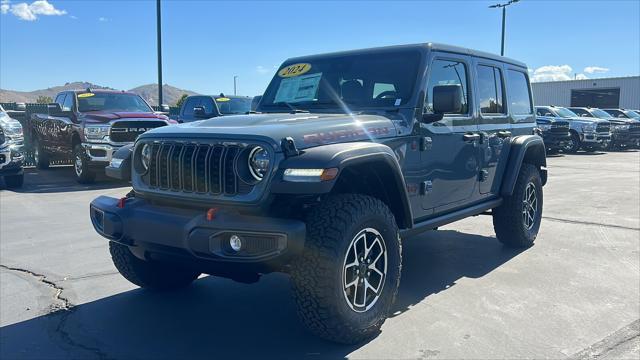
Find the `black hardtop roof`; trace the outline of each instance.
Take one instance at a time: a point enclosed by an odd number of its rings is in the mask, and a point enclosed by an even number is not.
[[[195,94],[196,95],[191,95],[187,97],[210,97],[217,98],[224,97],[227,98],[232,99],[236,98],[241,99],[249,99],[253,98],[252,96],[234,95],[228,95],[224,94],[224,96],[222,96],[222,94],[211,95],[207,95]]]
[[[284,63],[290,63],[305,60],[312,60],[318,58],[353,55],[372,53],[381,53],[402,50],[409,50],[413,49],[420,50],[428,49],[426,50],[454,53],[484,58],[506,63],[527,69],[527,65],[522,62],[506,57],[494,54],[466,48],[438,43],[422,43],[416,44],[399,45],[380,47],[353,50],[321,54],[296,57],[287,59]]]

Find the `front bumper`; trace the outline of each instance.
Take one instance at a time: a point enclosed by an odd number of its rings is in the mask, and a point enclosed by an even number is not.
[[[546,131],[542,133],[543,140],[545,145],[548,149],[553,149],[564,148],[567,143],[570,139],[570,134],[569,132],[562,134],[555,133]]]
[[[101,235],[109,240],[129,246],[135,254],[143,251],[145,257],[154,257],[158,255],[174,256],[191,261],[199,261],[211,264],[243,264],[247,265],[264,264],[273,269],[274,264],[284,265],[294,255],[300,253],[304,246],[306,227],[302,221],[286,219],[242,215],[220,208],[209,221],[205,211],[161,206],[151,204],[143,199],[133,197],[126,199],[123,207],[118,207],[119,200],[111,197],[101,196],[90,202],[90,218],[95,230]],[[243,247],[238,251],[234,251],[229,244],[230,235],[237,235],[242,239]]]
[[[640,138],[640,133],[634,133],[627,131],[614,131],[612,134],[611,141],[616,144],[621,145],[626,145],[628,146],[635,145]]]
[[[23,174],[23,167],[24,157],[23,153],[10,147],[6,147],[1,149],[0,150],[0,176],[20,175]]]
[[[581,140],[584,143],[588,143],[585,145],[596,147],[605,147],[611,140],[611,133],[604,133],[589,132],[580,134]]]
[[[119,144],[117,145],[105,143],[82,143],[82,145],[90,162],[99,163],[109,163],[113,157],[113,155],[118,149],[127,144]]]

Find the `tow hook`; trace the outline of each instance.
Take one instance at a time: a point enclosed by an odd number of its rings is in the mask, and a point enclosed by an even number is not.
[[[281,147],[284,154],[286,158],[288,158],[294,156],[300,155],[301,151],[297,149],[293,138],[291,137],[285,137],[287,138],[282,138],[281,143]]]

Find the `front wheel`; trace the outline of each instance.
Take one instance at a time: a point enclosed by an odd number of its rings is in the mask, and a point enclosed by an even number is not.
[[[543,201],[542,182],[538,168],[531,164],[523,163],[512,195],[505,197],[501,206],[493,209],[493,220],[494,228],[497,237],[500,242],[509,247],[524,248],[532,246],[536,238],[540,227],[542,215]]]
[[[22,187],[24,180],[24,176],[22,173],[21,175],[17,175],[5,176],[4,179],[7,188],[17,188]]]
[[[292,269],[292,285],[297,311],[304,325],[312,332],[325,339],[341,343],[353,344],[374,336],[391,312],[399,286],[401,267],[401,242],[398,229],[392,213],[382,201],[372,197],[356,194],[343,194],[329,197],[310,213],[307,222],[307,240],[302,256],[294,262]]]
[[[85,151],[81,144],[77,144],[74,148],[74,168],[76,179],[79,183],[84,184],[92,183],[95,181],[96,173],[92,171],[89,167],[89,162]]]
[[[577,133],[571,132],[570,138],[569,139],[565,147],[565,152],[570,153],[576,153],[579,149],[581,144],[580,143],[580,139]]]

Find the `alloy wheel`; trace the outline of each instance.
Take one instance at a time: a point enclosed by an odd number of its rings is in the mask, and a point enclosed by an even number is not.
[[[529,230],[534,226],[537,212],[537,206],[538,204],[536,188],[534,182],[529,182],[526,187],[523,200],[523,208],[522,212],[523,216],[523,222],[527,230]]]

